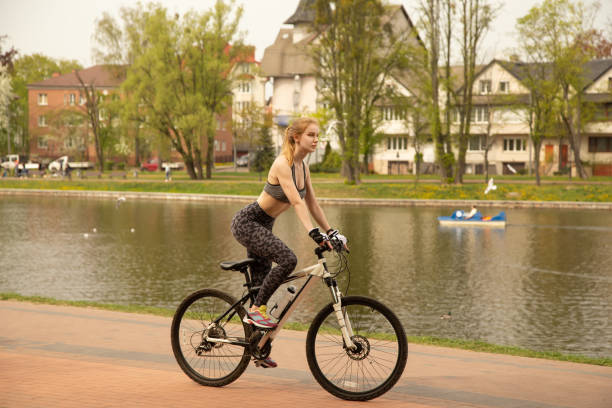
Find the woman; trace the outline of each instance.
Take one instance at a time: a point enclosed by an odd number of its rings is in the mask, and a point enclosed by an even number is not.
[[[256,260],[251,266],[251,276],[254,283],[261,286],[253,306],[248,311],[244,321],[261,328],[273,328],[277,325],[266,315],[266,303],[283,281],[296,267],[297,259],[293,251],[271,232],[275,219],[282,213],[292,207],[311,238],[318,244],[331,247],[326,235],[339,236],[338,231],[331,228],[322,210],[316,200],[308,168],[303,161],[306,155],[315,151],[319,137],[319,129],[317,121],[311,118],[300,118],[293,121],[286,130],[282,152],[275,160],[269,171],[266,184],[258,199],[238,212],[232,220],[231,230],[237,241],[247,248],[247,256]],[[326,231],[327,235],[320,232],[319,228],[313,227],[309,214]],[[270,358],[261,363],[265,367],[277,367]],[[272,262],[278,265],[271,269]]]

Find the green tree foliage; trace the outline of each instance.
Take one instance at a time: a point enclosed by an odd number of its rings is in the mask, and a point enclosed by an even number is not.
[[[389,92],[388,81],[393,74],[405,66],[408,46],[414,39],[413,32],[405,27],[395,27],[388,17],[390,10],[381,0],[339,0],[332,3],[326,0],[317,0],[314,5],[315,12],[314,31],[318,36],[312,48],[312,52],[318,84],[318,90],[323,100],[327,102],[340,124],[337,128],[343,161],[343,173],[349,183],[360,183],[361,155],[364,151],[363,145],[368,146],[370,138],[375,135],[373,121],[377,104]]]
[[[459,40],[463,70],[462,87],[456,94],[455,104],[459,112],[460,121],[457,136],[457,146],[458,150],[455,173],[455,182],[459,184],[463,182],[463,175],[465,171],[466,154],[470,135],[470,122],[473,106],[473,88],[476,75],[476,64],[480,58],[482,42],[494,19],[496,11],[487,0],[458,0],[459,20],[459,26],[461,33]],[[446,123],[450,122],[450,116]]]
[[[54,73],[63,74],[69,73],[83,67],[75,60],[57,59],[51,58],[39,53],[36,54],[19,56],[13,62],[14,68],[12,75],[12,87],[15,98],[11,103],[10,107],[11,117],[11,127],[10,131],[17,148],[24,153],[28,152],[28,147],[29,133],[28,126],[29,120],[28,97],[28,92],[27,85],[50,78]]]
[[[217,116],[225,111],[231,100],[233,82],[229,74],[232,62],[242,50],[238,35],[238,25],[243,8],[233,8],[234,0],[227,3],[219,0],[211,10],[203,12],[191,11],[184,15],[169,15],[166,9],[156,3],[122,10],[124,29],[110,19],[105,19],[103,25],[99,24],[101,38],[106,38],[109,59],[123,58],[131,63],[127,70],[127,78],[120,89],[126,95],[124,109],[126,117],[137,120],[160,135],[180,154],[191,178],[203,179],[203,158],[206,165],[206,178],[211,178],[214,164],[214,140]],[[130,49],[119,52],[115,44],[126,44]]]
[[[256,144],[257,144],[255,156],[253,164],[253,169],[260,174],[261,179],[261,174],[269,169],[274,161],[275,157],[274,147],[271,134],[272,120],[271,115],[266,115],[265,119],[259,127],[259,133]]]
[[[584,110],[582,92],[586,84],[585,63],[594,56],[589,52],[589,48],[584,46],[584,42],[591,31],[592,14],[582,3],[569,0],[544,0],[541,4],[531,8],[528,14],[517,20],[517,27],[520,49],[527,60],[543,67],[531,69],[528,79],[534,105],[539,103],[538,99],[545,101],[546,105],[539,108],[534,107],[533,113],[538,112],[547,116],[549,111],[562,123],[574,154],[576,167],[580,176],[585,178],[586,174],[580,160],[580,151]],[[534,118],[534,128],[538,134],[544,131],[536,125],[543,120]],[[543,121],[548,123],[552,120],[548,118]],[[531,75],[532,71],[537,77]]]

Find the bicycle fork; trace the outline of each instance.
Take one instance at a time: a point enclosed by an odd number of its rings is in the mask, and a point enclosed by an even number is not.
[[[352,340],[353,334],[352,328],[349,317],[346,313],[346,308],[341,306],[341,302],[342,296],[340,291],[336,285],[333,284],[329,286],[332,297],[334,300],[333,309],[334,309],[343,338],[345,346],[350,350],[354,350],[356,347]]]

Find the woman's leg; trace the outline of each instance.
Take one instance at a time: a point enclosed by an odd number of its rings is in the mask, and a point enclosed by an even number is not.
[[[262,285],[255,302],[256,306],[265,305],[274,292],[282,283],[285,278],[294,270],[297,263],[297,259],[293,251],[289,248],[276,236],[272,232],[273,218],[269,222],[261,223],[256,221],[239,211],[232,223],[231,230],[237,241],[247,248],[248,257],[254,257],[257,261],[251,268],[251,274],[254,282]],[[278,264],[271,271],[270,267],[272,262]]]

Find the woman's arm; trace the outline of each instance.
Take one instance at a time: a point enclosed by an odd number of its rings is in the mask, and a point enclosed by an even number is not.
[[[311,183],[310,172],[306,166],[307,175],[306,180],[307,193],[305,198],[306,204],[310,213],[317,223],[323,230],[323,231],[327,231],[331,228],[329,224],[323,211],[319,205],[315,195],[314,189]]]
[[[282,158],[275,162],[275,172],[282,189],[292,206],[293,206],[298,217],[307,231],[311,231],[313,229],[313,225],[309,215],[308,210],[304,202],[301,198],[293,181],[291,170],[286,159]]]

